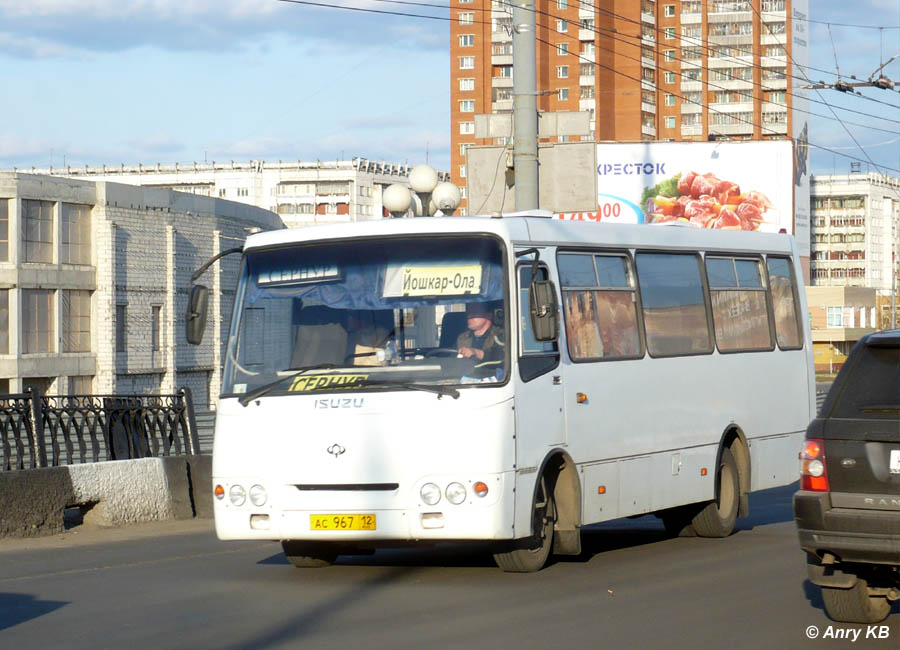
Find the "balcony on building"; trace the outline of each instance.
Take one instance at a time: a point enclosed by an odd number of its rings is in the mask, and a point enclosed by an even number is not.
[[[703,134],[703,129],[702,125],[682,125],[680,128],[682,137],[698,136]]]
[[[597,34],[593,29],[583,28],[579,28],[578,32],[579,40],[582,41],[588,41],[593,42]]]
[[[747,55],[745,56],[709,57],[706,63],[708,68],[723,68],[746,67],[750,67],[754,66],[753,55]]]
[[[701,113],[703,108],[700,103],[696,103],[692,101],[683,101],[680,107],[680,111],[682,114],[695,113]]]
[[[644,135],[656,137],[656,130],[655,126],[651,125],[642,124],[641,129],[641,133]]]
[[[787,63],[787,58],[785,54],[780,56],[760,56],[760,65],[764,68],[768,67],[779,68],[784,68]]]
[[[594,86],[596,79],[594,75],[588,76],[583,75],[579,77],[579,86]]]
[[[787,35],[783,33],[770,33],[767,29],[763,28],[760,38],[760,43],[763,45],[785,45],[786,41]]]
[[[655,104],[651,104],[646,102],[641,102],[641,110],[644,112],[656,114],[656,108]]]
[[[741,122],[736,124],[710,124],[709,129],[710,135],[724,135],[728,136],[737,135],[749,135],[753,133],[753,124]]]
[[[702,22],[702,13],[681,13],[680,17],[680,21],[682,25],[689,24],[698,24]]]
[[[509,112],[513,110],[513,99],[507,99],[505,100],[499,100],[492,102],[492,113],[503,112]]]
[[[703,87],[703,82],[700,80],[682,80],[680,87],[681,92],[702,91]]]
[[[491,84],[493,88],[513,88],[513,79],[510,75],[510,77],[492,77]]]
[[[786,11],[786,0],[762,0],[760,6],[760,10],[762,13],[762,20],[768,20],[771,16],[781,20],[784,20]]]

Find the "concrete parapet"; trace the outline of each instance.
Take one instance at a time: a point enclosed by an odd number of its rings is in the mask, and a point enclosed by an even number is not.
[[[4,495],[0,503],[0,537],[45,535],[61,532],[64,528],[64,511],[68,508],[79,508],[83,513],[83,523],[101,526],[117,526],[143,522],[212,516],[211,475],[211,456],[178,456],[94,463],[0,473],[0,494]]]

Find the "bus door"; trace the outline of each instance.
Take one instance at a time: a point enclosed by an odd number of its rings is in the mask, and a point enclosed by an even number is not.
[[[529,288],[531,281],[532,271],[530,263],[520,263],[517,268],[518,294],[517,316],[519,337],[517,349],[513,351],[518,357],[517,371],[513,379],[515,383],[516,459],[517,469],[538,468],[549,448],[566,443],[566,430],[563,403],[563,380],[558,341],[536,341],[532,335],[529,308]],[[539,279],[548,280],[548,268],[542,264],[538,269]]]

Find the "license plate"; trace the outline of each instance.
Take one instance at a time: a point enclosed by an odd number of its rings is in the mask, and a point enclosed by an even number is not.
[[[891,450],[889,466],[889,470],[891,474],[900,474],[900,449]]]
[[[376,514],[310,514],[310,530],[314,531],[323,530],[376,530]]]

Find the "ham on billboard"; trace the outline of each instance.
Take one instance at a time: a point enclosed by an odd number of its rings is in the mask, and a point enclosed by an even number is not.
[[[768,141],[614,143],[597,145],[597,211],[557,214],[562,219],[648,224],[678,222],[698,227],[770,232],[786,231],[793,234],[793,146],[790,140]]]

